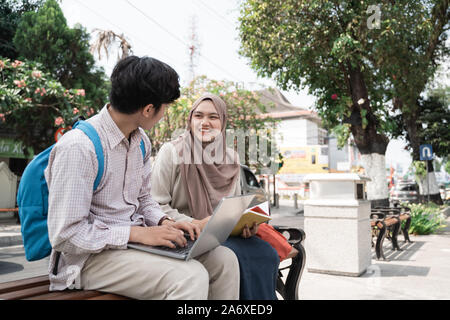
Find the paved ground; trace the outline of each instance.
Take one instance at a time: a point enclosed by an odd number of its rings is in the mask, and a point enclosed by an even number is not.
[[[389,262],[377,261],[373,253],[372,264],[366,273],[359,277],[350,277],[311,273],[306,268],[301,278],[299,294],[301,300],[324,300],[333,299],[354,300],[375,299],[390,300],[407,299],[411,300],[426,299],[450,299],[450,217],[447,217],[447,227],[441,230],[438,234],[426,236],[411,236],[412,244],[404,244],[400,241],[403,251],[397,252],[392,251],[389,241],[385,240],[384,253]],[[33,262],[26,261],[20,235],[20,228],[13,219],[0,221],[0,282],[21,279],[28,277],[47,274],[48,259]],[[298,209],[294,209],[293,204],[286,202],[281,202],[281,207],[278,209],[272,208],[273,224],[303,228],[303,217],[301,203]],[[402,236],[398,237],[402,240]]]
[[[392,251],[390,242],[386,239],[383,246],[385,257],[390,261],[377,261],[374,251],[372,257],[372,264],[368,269],[366,273],[359,277],[349,277],[314,273],[308,272],[308,260],[306,256],[306,267],[301,279],[298,297],[302,300],[333,300],[337,299],[348,300],[398,300],[402,299],[413,300],[450,300],[450,215],[446,221],[447,228],[441,229],[436,235],[418,236],[409,236],[414,243],[407,244],[403,243],[403,236],[399,236],[399,244],[404,251]],[[272,223],[303,228],[303,215],[302,207],[298,210],[294,209],[288,202],[279,209],[272,209],[273,218]],[[308,235],[306,230],[306,242],[308,239]]]

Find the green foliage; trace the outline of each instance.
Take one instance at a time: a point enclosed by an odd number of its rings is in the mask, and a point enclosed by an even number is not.
[[[426,170],[426,165],[425,161],[414,161],[413,160],[412,165],[414,169],[415,175],[418,179],[415,180],[417,180],[424,179],[427,173]]]
[[[309,87],[310,92],[319,98],[316,107],[327,128],[343,124],[345,119],[349,117],[355,104],[348,86],[348,71],[353,66],[360,66],[364,73],[364,77],[370,90],[369,95],[373,111],[383,107],[385,100],[383,77],[374,77],[374,69],[368,57],[373,54],[373,43],[369,45],[364,38],[374,36],[375,31],[370,34],[366,26],[366,9],[373,1],[366,1],[364,6],[358,2],[340,1],[282,1],[250,0],[244,2],[241,8],[240,27],[240,36],[242,41],[241,54],[250,58],[253,67],[260,76],[274,77],[278,85],[285,89]],[[331,97],[337,95],[336,100]]]
[[[385,1],[371,0],[367,1],[313,0],[308,1],[286,0],[248,0],[242,2],[240,21],[241,54],[249,58],[252,66],[259,75],[274,78],[282,89],[309,88],[310,93],[318,97],[316,107],[327,129],[350,122],[354,128],[370,129],[373,125],[378,133],[394,137],[400,134],[397,123],[391,116],[394,110],[388,108],[394,97],[402,98],[401,112],[407,113],[414,109],[415,101],[436,69],[436,58],[449,52],[444,46],[446,36],[439,27],[439,18],[445,15],[445,1],[440,0],[404,1]],[[372,4],[381,10],[380,28],[368,28],[370,14],[367,10]],[[365,84],[368,98],[360,104],[358,100],[365,94],[354,85],[359,82]],[[357,75],[359,81],[350,82]]]
[[[431,144],[433,148],[433,153],[440,158],[450,154],[450,104],[445,104],[445,100],[441,100],[438,96],[431,96],[427,99],[423,99],[419,100],[420,110],[419,122],[422,124],[419,131],[419,136],[421,141]]]
[[[84,89],[67,89],[47,72],[43,71],[41,64],[30,61],[9,60],[0,56],[0,77],[3,81],[0,85],[0,126],[4,127],[16,134],[18,139],[22,141],[25,147],[32,147],[35,155],[55,142],[54,135],[58,128],[70,126],[74,117],[79,116],[89,117],[96,112],[96,105],[90,106],[90,101],[86,98]]]
[[[342,125],[338,125],[333,128],[332,129],[333,134],[337,137],[337,145],[339,149],[342,149],[348,141],[350,134],[350,125],[348,124],[344,124]]]
[[[55,0],[49,0],[36,12],[26,12],[22,17],[13,40],[19,54],[29,60],[40,62],[48,72],[64,86],[68,88],[84,89],[87,97],[95,104],[103,105],[107,100],[108,87],[103,69],[95,67],[95,61],[89,50],[89,35],[84,28],[79,25],[72,29],[68,27],[62,11]]]
[[[18,54],[16,49],[13,44],[13,38],[21,18],[25,12],[34,11],[43,5],[44,0],[0,0],[0,56],[6,57],[12,59],[18,58]]]
[[[409,229],[409,233],[413,234],[424,235],[432,234],[439,229],[445,227],[445,218],[441,215],[439,206],[433,203],[428,204],[411,204],[407,206],[411,209],[411,224]]]

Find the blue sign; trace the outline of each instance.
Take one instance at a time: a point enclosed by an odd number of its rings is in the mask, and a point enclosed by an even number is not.
[[[425,145],[420,145],[420,160],[424,161],[425,160],[433,160],[433,153],[432,146],[429,144],[423,144]]]

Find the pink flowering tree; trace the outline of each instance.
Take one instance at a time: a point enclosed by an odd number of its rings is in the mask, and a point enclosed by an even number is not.
[[[81,89],[68,89],[63,87],[60,82],[56,81],[47,73],[43,71],[40,64],[29,61],[10,60],[0,57],[0,76],[2,80],[0,87],[0,127],[2,132],[6,132],[14,136],[23,143],[25,149],[30,146],[36,154],[43,150],[55,142],[55,133],[60,128],[69,129],[74,119],[78,116],[83,116],[87,118],[97,112],[94,106],[90,106],[90,102],[85,97],[85,91]]]

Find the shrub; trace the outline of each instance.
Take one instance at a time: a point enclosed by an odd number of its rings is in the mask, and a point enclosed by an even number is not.
[[[445,227],[444,222],[446,221],[440,211],[440,207],[432,202],[427,204],[409,204],[408,206],[411,210],[411,223],[409,233],[421,235],[426,235],[431,234],[441,228]]]

